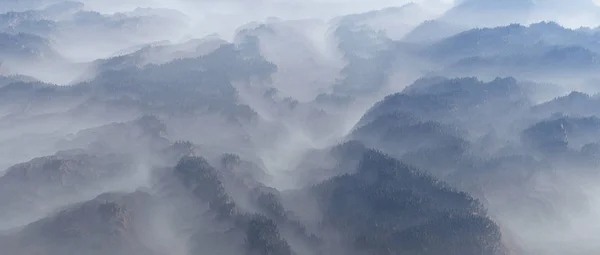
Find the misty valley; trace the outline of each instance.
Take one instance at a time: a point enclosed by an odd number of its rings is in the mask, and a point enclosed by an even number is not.
[[[600,255],[600,21],[600,2],[589,0],[424,0],[406,1],[319,0],[309,1],[173,0],[1,0],[0,5],[0,255]]]

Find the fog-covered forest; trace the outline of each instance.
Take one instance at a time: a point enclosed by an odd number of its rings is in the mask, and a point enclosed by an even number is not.
[[[0,0],[0,255],[572,255],[600,255],[600,26],[600,2],[589,0],[425,0],[404,1],[367,0],[201,0]]]

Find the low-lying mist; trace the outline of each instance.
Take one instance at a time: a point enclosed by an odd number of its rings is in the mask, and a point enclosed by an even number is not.
[[[600,195],[596,184],[600,179],[600,44],[600,28],[594,27],[600,17],[600,8],[592,1],[519,0],[501,1],[479,0],[366,1],[340,0],[287,1],[190,1],[8,0],[0,6],[0,205],[0,254],[164,255],[227,254],[269,255],[370,254],[460,255],[597,254],[600,248],[594,238],[600,234]]]

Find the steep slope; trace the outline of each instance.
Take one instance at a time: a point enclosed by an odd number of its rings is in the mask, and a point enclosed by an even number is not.
[[[485,216],[485,211],[479,203],[467,195],[453,190],[445,184],[426,174],[395,159],[376,151],[356,146],[354,141],[337,147],[332,151],[339,161],[338,165],[343,167],[343,162],[358,161],[354,168],[342,169],[347,173],[332,178],[315,186],[311,190],[323,215],[322,232],[330,232],[339,233],[344,251],[348,254],[396,254],[400,253],[421,254],[503,254],[500,233],[497,226]]]

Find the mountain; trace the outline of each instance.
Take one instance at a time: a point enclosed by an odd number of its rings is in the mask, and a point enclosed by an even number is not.
[[[273,18],[263,22],[246,24],[237,30],[235,41],[242,41],[246,38],[257,42],[261,55],[270,62],[278,66],[278,71],[272,75],[273,83],[286,85],[276,88],[284,97],[292,97],[298,100],[305,101],[311,100],[318,94],[323,92],[337,78],[337,74],[343,66],[341,56],[336,49],[336,42],[330,31],[331,26],[324,21],[315,19],[306,19],[289,21]],[[306,84],[310,84],[310,89],[304,89]],[[313,73],[309,76],[302,74],[306,73]]]
[[[56,97],[64,97],[72,100],[85,99],[83,103],[71,109],[72,113],[84,113],[100,106],[111,108],[127,107],[136,106],[127,110],[151,111],[152,107],[159,107],[163,110],[171,110],[187,108],[191,111],[199,110],[209,104],[213,106],[209,110],[221,111],[223,107],[229,108],[231,114],[238,114],[234,112],[238,108],[237,95],[230,82],[258,77],[260,79],[266,79],[275,67],[259,57],[251,58],[244,57],[240,49],[233,45],[227,43],[211,53],[197,58],[181,59],[159,65],[149,65],[139,70],[132,66],[122,70],[108,70],[91,81],[68,87],[57,86],[50,84],[32,84],[3,88],[6,93],[22,93],[19,98],[39,98],[51,93]],[[179,80],[178,90],[169,89],[174,85],[171,80],[185,73],[189,77],[185,80]],[[181,96],[165,96],[174,93],[181,93]],[[252,114],[248,113],[244,118],[252,118]],[[222,64],[228,60],[228,65]],[[198,97],[205,97],[201,101]],[[203,86],[202,90],[196,89]],[[237,66],[233,68],[237,61]]]
[[[354,160],[355,152],[361,158],[355,170],[349,169],[349,174],[335,177],[315,186],[285,194],[281,194],[258,183],[241,183],[234,186],[228,184],[248,168],[243,166],[235,172],[229,172],[231,168],[215,168],[205,159],[197,157],[183,157],[175,167],[165,170],[157,183],[157,193],[144,192],[103,194],[86,202],[78,203],[57,211],[53,215],[2,235],[0,239],[9,250],[25,254],[43,250],[48,254],[61,254],[65,252],[77,252],[81,254],[103,254],[97,252],[110,252],[116,254],[162,254],[160,248],[165,248],[168,240],[162,239],[152,242],[156,238],[152,219],[159,216],[170,222],[168,231],[177,231],[180,226],[192,231],[189,241],[180,240],[191,251],[199,251],[208,247],[222,254],[250,253],[272,254],[294,254],[298,252],[315,254],[345,251],[355,254],[373,253],[386,254],[408,251],[424,254],[438,254],[442,249],[454,254],[503,254],[500,233],[496,225],[485,216],[485,212],[479,203],[465,194],[457,192],[431,177],[392,158],[368,149],[352,150],[346,145],[341,145],[334,150],[340,161]],[[300,197],[312,198],[323,211],[322,219],[311,219],[320,222],[319,232],[310,233],[315,222],[306,222],[302,215],[295,216],[296,207],[288,203]],[[342,243],[322,234],[339,230]],[[240,161],[227,159],[224,166],[234,166]],[[219,228],[212,231],[206,229],[206,223]],[[455,240],[458,231],[460,238]]]
[[[419,121],[412,115],[399,112],[389,114],[380,116],[373,121],[355,130],[350,137],[364,142],[371,147],[380,149],[397,157],[400,158],[407,152],[415,150],[428,150],[444,148],[443,151],[453,151],[453,154],[463,154],[468,142],[463,139],[460,131],[452,127],[433,121]]]
[[[600,9],[594,1],[590,0],[578,0],[570,2],[566,5],[563,1],[551,0],[507,0],[502,2],[487,0],[465,0],[459,2],[441,17],[442,20],[473,27],[483,27],[502,26],[514,23],[527,24],[543,21],[552,20],[568,26],[574,28],[594,25],[598,21]],[[579,17],[575,20],[573,17]]]
[[[598,47],[596,38],[598,34],[569,29],[552,22],[543,22],[524,26],[515,24],[501,27],[476,29],[466,31],[436,42],[420,50],[420,55],[430,59],[440,68],[432,74],[447,76],[475,76],[487,79],[492,79],[499,76],[512,76],[519,79],[528,80],[544,83],[570,83],[583,89],[589,81],[595,79],[598,67],[597,61]]]
[[[108,15],[92,11],[83,11],[75,12],[70,18],[59,21],[57,30],[52,36],[56,39],[55,47],[67,57],[76,61],[89,61],[110,56],[121,49],[143,43],[179,38],[183,35],[187,21],[185,15],[168,10],[140,9],[131,13],[125,12]],[[94,49],[85,48],[94,41]]]
[[[85,3],[68,1],[64,2],[49,2],[44,8],[7,12],[0,15],[1,26],[0,31],[13,34],[24,33],[40,36],[51,41],[53,50],[60,52],[65,58],[73,61],[82,62],[92,61],[101,58],[109,57],[114,53],[124,48],[153,41],[180,39],[187,31],[186,25],[191,21],[182,13],[171,9],[147,8],[138,8],[132,11],[108,14],[87,10]],[[85,46],[94,42],[94,49],[85,48]]]
[[[13,63],[25,63],[28,61],[40,61],[53,59],[58,55],[52,48],[49,41],[41,37],[28,34],[12,34],[0,33],[0,42],[2,46],[2,50],[0,53],[3,59],[6,64]]]
[[[600,109],[598,89],[599,29],[572,25],[594,24],[596,7],[587,0],[562,1],[554,0],[459,0],[446,13],[447,1],[430,0],[409,4],[376,1],[244,3],[233,1],[111,1],[9,0],[0,7],[0,199],[0,248],[9,254],[158,255],[212,254],[279,255],[412,255],[597,254],[600,248],[594,237],[598,236],[600,145]]]
[[[39,158],[10,167],[0,179],[0,183],[3,183],[0,192],[0,198],[5,205],[9,206],[11,210],[4,210],[1,217],[3,228],[7,226],[18,226],[22,221],[41,216],[54,210],[58,207],[74,202],[86,196],[86,192],[94,190],[103,190],[104,186],[132,173],[133,162],[128,158],[122,155],[108,154],[101,155],[89,154],[83,151],[70,151],[66,152],[60,152],[52,156]]]
[[[463,30],[460,26],[455,25],[439,20],[427,20],[420,24],[414,28],[403,37],[402,40],[413,43],[418,43],[422,42],[427,43],[432,43],[449,37],[459,33]]]
[[[592,115],[597,116],[598,114],[596,106],[600,102],[597,96],[592,96],[585,93],[574,91],[567,95],[561,96],[553,99],[547,102],[537,105],[534,109],[536,113],[547,116],[556,113],[563,113],[568,115],[581,116],[590,116]]]
[[[113,71],[136,67],[141,68],[152,64],[156,65],[163,64],[179,59],[188,58],[197,58],[214,51],[227,42],[218,38],[208,37],[203,39],[193,40],[178,44],[154,44],[143,46],[142,48],[131,53],[120,54],[114,57],[94,61],[93,73],[100,72]]]
[[[154,116],[145,116],[133,121],[122,123],[114,123],[102,126],[82,130],[78,132],[73,137],[60,141],[58,146],[69,148],[88,148],[92,150],[112,152],[120,151],[124,153],[132,151],[136,151],[141,154],[142,151],[148,150],[148,152],[157,151],[167,147],[170,143],[164,136],[167,132],[166,125]],[[135,140],[139,143],[133,144],[123,143],[123,141]]]
[[[374,150],[365,149],[357,155],[341,153],[341,159],[350,156],[347,160],[359,160],[356,169],[347,174],[332,178],[315,187],[317,198],[324,214],[325,226],[340,231],[342,242],[348,242],[349,247],[353,247],[353,254],[393,254],[405,252],[420,254],[439,254],[443,251],[449,254],[503,254],[500,233],[493,222],[486,218],[485,213],[477,202],[463,193],[457,193],[440,182],[416,169]],[[455,243],[448,235],[456,235],[457,230],[464,239]],[[350,149],[346,144],[336,150],[344,151]],[[453,228],[458,225],[466,228]],[[466,243],[470,245],[460,245]]]
[[[532,53],[547,50],[552,47],[561,46],[580,46],[596,51],[598,45],[595,39],[597,35],[564,28],[555,23],[548,23],[545,22],[524,26],[516,24],[492,28],[475,29],[463,32],[432,45],[433,54],[437,56],[449,57],[459,55],[463,57],[499,55],[497,54],[507,55],[527,52]]]
[[[409,3],[398,7],[390,7],[379,10],[356,14],[349,15],[338,18],[340,26],[348,26],[361,27],[384,32],[386,36],[392,39],[399,39],[406,35],[411,30],[424,21],[436,18],[438,14],[436,11],[429,9],[416,3]]]
[[[27,12],[10,12],[4,13],[0,15],[0,19],[3,25],[0,27],[0,31],[7,33],[28,33],[37,35],[42,36],[48,36],[55,30],[57,25],[54,21],[46,19],[46,15],[38,11],[29,11]]]
[[[539,122],[525,130],[523,134],[523,139],[534,148],[538,148],[545,152],[561,151],[565,151],[569,148],[579,149],[590,143],[598,142],[596,137],[600,131],[600,120],[596,117],[581,118],[569,117],[560,117],[555,119],[546,120]]]
[[[259,249],[263,252],[280,251],[276,254],[289,254],[290,250],[295,253],[312,242],[319,241],[311,247],[322,252],[333,251],[341,249],[354,254],[362,254],[366,252],[393,252],[412,250],[417,252],[421,251],[419,243],[404,244],[393,241],[397,238],[414,240],[431,247],[437,247],[461,254],[500,254],[501,250],[500,237],[492,222],[487,220],[476,201],[449,189],[442,184],[395,160],[377,152],[364,149],[358,156],[362,158],[356,170],[347,169],[351,174],[333,178],[314,187],[281,195],[281,202],[276,202],[278,195],[258,195],[257,206],[268,206],[261,209],[265,216],[244,214],[242,205],[245,200],[229,196],[233,190],[245,187],[239,185],[235,188],[227,185],[227,177],[221,174],[206,161],[199,158],[185,158],[180,161],[175,169],[175,182],[165,186],[171,189],[180,181],[193,192],[194,196],[209,204],[205,208],[209,213],[202,217],[214,217],[221,223],[229,226],[230,230],[222,233],[223,237],[229,237],[232,244],[238,244],[238,249]],[[451,221],[469,222],[472,226],[468,232],[479,230],[476,235],[482,235],[491,238],[483,242],[473,240],[473,244],[464,249],[447,242],[438,243],[430,239],[419,239],[420,232],[426,236],[445,235],[448,226],[440,223]],[[314,222],[305,222],[301,214],[298,221],[293,220],[294,214],[298,208],[289,203],[290,209],[286,210],[290,198],[306,197],[310,199],[314,198],[323,212],[319,231],[312,237],[303,233],[310,233],[310,228],[302,228],[291,232],[296,225],[303,223],[314,227]],[[326,233],[332,231],[341,231],[344,246],[337,248],[337,242],[317,233]],[[435,197],[444,200],[444,193],[457,201],[444,203],[422,200],[422,196],[430,197],[427,192],[435,192]],[[194,234],[195,242],[200,245],[214,239],[199,229],[200,233]],[[345,154],[346,145],[342,145],[334,150],[341,152],[339,160],[354,160],[353,154]],[[222,246],[216,244],[219,249],[234,250],[236,246]],[[350,247],[354,247],[352,251],[344,248],[346,241]],[[358,215],[362,215],[360,221],[354,220]],[[375,209],[385,205],[386,210]],[[374,220],[380,223],[368,224]],[[352,200],[346,199],[350,197],[358,198]],[[300,246],[300,242],[309,242]],[[243,235],[247,235],[244,243]]]
[[[474,78],[449,79],[441,77],[428,77],[416,81],[402,92],[388,96],[376,104],[364,114],[348,138],[364,141],[365,145],[390,154],[406,163],[420,168],[481,200],[502,229],[503,236],[510,246],[523,247],[523,253],[528,254],[546,250],[545,246],[521,244],[541,237],[537,231],[525,231],[521,224],[531,224],[541,228],[567,230],[572,222],[567,215],[572,212],[590,210],[586,202],[589,196],[584,189],[575,188],[581,180],[572,175],[595,179],[598,161],[594,159],[598,128],[598,122],[595,111],[596,97],[577,92],[538,104],[529,100],[530,83],[519,82],[513,78],[497,79],[485,83]],[[546,240],[555,240],[548,236]]]
[[[52,255],[75,253],[82,254],[141,254],[155,254],[142,239],[144,227],[139,225],[145,212],[149,207],[150,194],[141,192],[127,194],[104,194],[90,201],[73,205],[49,217],[30,224],[12,235],[0,237],[0,241],[8,252],[22,254],[36,254],[40,253]]]
[[[479,114],[488,114],[492,111],[498,111],[497,117],[502,116],[502,109],[509,108],[527,106],[529,103],[522,85],[513,78],[498,78],[488,82],[484,82],[474,78],[459,78],[449,79],[441,77],[427,77],[416,81],[411,85],[406,87],[403,92],[390,95],[374,105],[362,118],[364,123],[374,120],[378,117],[398,111],[413,114],[418,118],[424,120],[442,120],[451,123],[460,123],[464,121],[468,122]],[[468,128],[464,129],[473,129],[473,127]]]
[[[9,76],[0,76],[0,87],[6,86],[12,84],[12,83],[25,82],[35,82],[35,79],[34,79],[30,77],[19,75],[13,75]]]
[[[17,33],[0,33],[0,64],[2,67],[2,73],[10,75],[21,75],[30,76],[42,80],[58,80],[63,81],[68,80],[71,75],[62,75],[65,70],[73,71],[78,69],[78,65],[70,63],[54,48],[51,40],[33,34]]]

